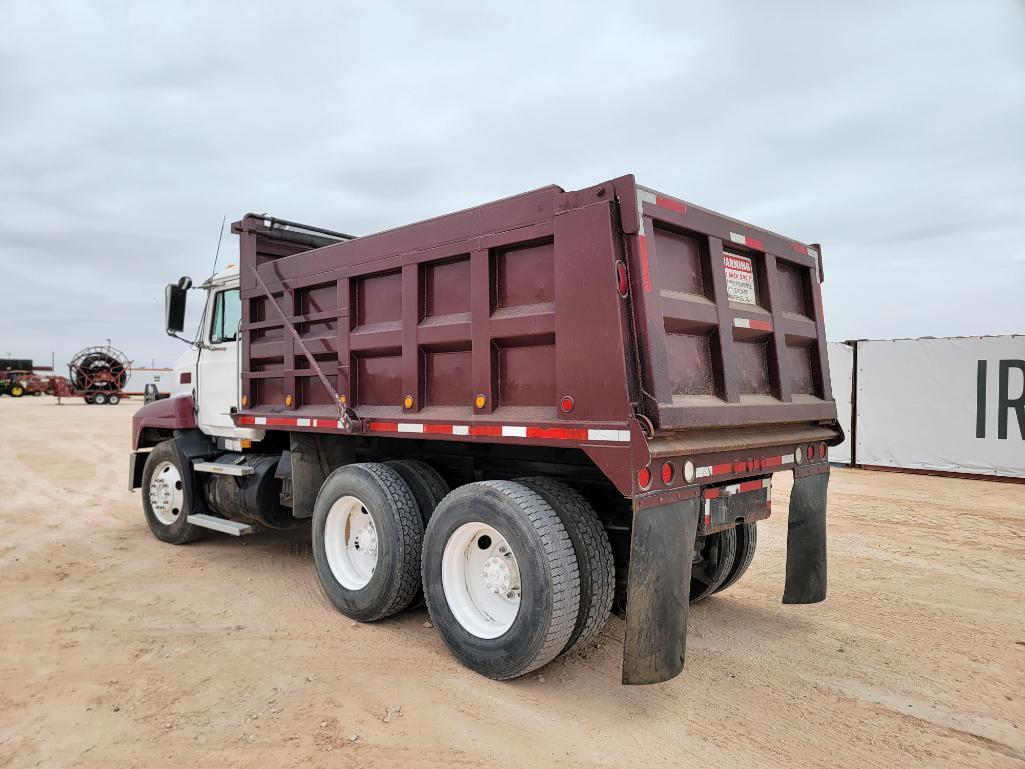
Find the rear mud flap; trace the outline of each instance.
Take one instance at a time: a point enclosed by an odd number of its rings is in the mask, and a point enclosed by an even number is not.
[[[828,468],[809,475],[795,471],[794,485],[791,492],[789,510],[785,589],[783,599],[783,604],[808,604],[825,600],[827,585],[826,504],[829,475]]]
[[[672,679],[684,669],[692,559],[700,509],[700,500],[695,498],[634,511],[627,591],[626,623],[622,676],[622,684],[654,684]]]

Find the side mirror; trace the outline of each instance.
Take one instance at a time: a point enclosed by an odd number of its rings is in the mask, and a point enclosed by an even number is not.
[[[165,291],[165,326],[167,334],[172,335],[184,331],[187,293],[187,286],[181,285],[187,281],[190,286],[192,281],[184,277],[178,284],[167,284]]]

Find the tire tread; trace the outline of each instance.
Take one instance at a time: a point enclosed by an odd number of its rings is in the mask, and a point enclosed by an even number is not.
[[[596,642],[611,612],[615,589],[615,567],[610,542],[598,516],[588,502],[573,488],[558,480],[545,477],[531,477],[517,480],[522,484],[540,493],[553,507],[560,516],[574,545],[580,576],[580,608],[572,635],[559,656],[565,656]]]

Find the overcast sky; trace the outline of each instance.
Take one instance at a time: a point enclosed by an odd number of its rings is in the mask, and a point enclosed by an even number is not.
[[[0,1],[4,31],[0,39],[0,355],[66,362],[77,349],[110,339],[140,364],[170,364],[183,347],[163,334],[163,284],[182,274],[209,275],[221,219],[254,210],[361,235],[553,183],[572,190],[632,171],[643,184],[804,241],[823,243],[829,338],[1025,333],[1025,3],[1012,0],[964,2],[716,3],[701,11],[676,2],[499,3],[303,3],[192,3],[201,13],[166,12],[173,4]],[[220,264],[235,260],[235,239],[224,239]]]

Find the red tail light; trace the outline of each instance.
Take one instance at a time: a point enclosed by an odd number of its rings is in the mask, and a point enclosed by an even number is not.
[[[661,477],[663,484],[667,486],[672,483],[674,476],[674,468],[671,462],[666,461],[661,468]]]
[[[637,478],[638,485],[643,489],[649,488],[652,478],[650,468],[646,467],[638,471]]]
[[[815,456],[815,451],[813,445],[809,444],[806,450],[806,456],[808,461],[813,461]]]
[[[819,459],[825,459],[827,455],[827,447],[824,442],[819,445]]]
[[[619,259],[616,263],[617,289],[620,296],[625,298],[628,294],[629,288],[628,276],[626,266],[624,262]]]
[[[572,397],[568,396],[564,396],[561,400],[561,407],[564,412],[572,412],[574,407],[574,401]]]

